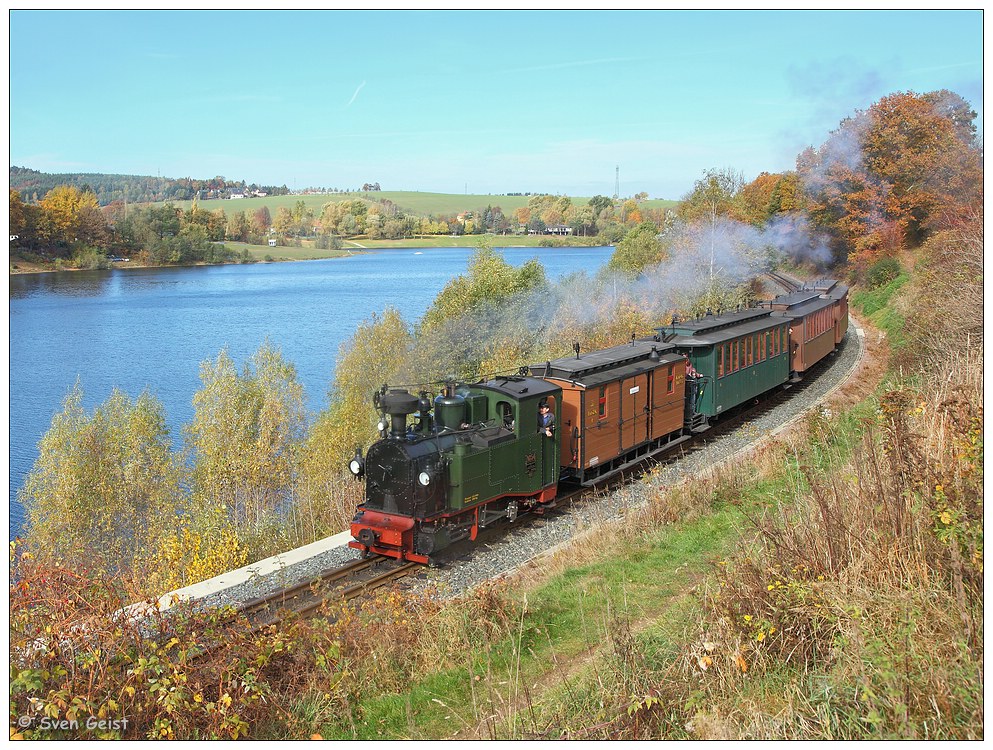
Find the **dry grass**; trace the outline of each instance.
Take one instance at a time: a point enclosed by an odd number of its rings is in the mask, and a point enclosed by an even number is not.
[[[758,543],[727,566],[707,603],[711,614],[706,621],[728,655],[707,691],[718,709],[708,709],[699,733],[723,716],[721,734],[736,731],[740,736],[966,738],[982,736],[982,696],[974,687],[982,678],[982,470],[980,362],[973,361],[954,382],[938,382],[924,392],[896,388],[883,396],[876,423],[868,426],[851,462],[834,462],[829,472],[806,465],[798,445],[795,462],[809,489],[765,519],[756,519]],[[727,672],[738,675],[748,669],[760,682],[763,676],[789,674],[792,711],[786,734],[768,710],[755,711],[727,682]],[[824,694],[811,693],[804,681],[819,674]]]

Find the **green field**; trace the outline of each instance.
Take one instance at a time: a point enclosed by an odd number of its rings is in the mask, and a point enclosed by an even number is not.
[[[203,208],[211,211],[222,208],[227,216],[240,210],[248,214],[266,205],[273,216],[280,207],[292,208],[300,200],[317,215],[321,214],[323,204],[359,198],[374,200],[389,200],[408,213],[416,215],[452,215],[467,211],[474,211],[491,206],[499,206],[508,217],[517,208],[528,205],[529,196],[443,194],[411,191],[378,191],[367,192],[272,196],[232,200],[224,199],[201,201],[199,205]],[[650,208],[674,207],[678,201],[655,199],[644,201],[639,205]],[[572,197],[574,205],[584,205],[589,202],[589,197]],[[178,201],[173,204],[187,210],[191,205],[191,201]]]
[[[315,248],[312,240],[303,240],[303,247],[293,247],[258,245],[241,242],[225,241],[224,246],[240,254],[246,250],[257,260],[264,260],[268,256],[277,261],[322,259],[347,256],[368,249],[393,248],[440,248],[459,247],[476,248],[481,242],[493,247],[537,247],[544,237],[535,235],[499,235],[487,234],[483,235],[452,236],[446,235],[396,240],[371,240],[363,238],[343,240],[343,249],[338,251]]]
[[[298,260],[308,260],[343,257],[353,254],[353,250],[345,249],[339,251],[320,249],[306,245],[302,247],[270,247],[266,245],[258,245],[241,242],[226,241],[223,246],[240,254],[246,250],[258,261],[265,260],[267,256],[277,261]]]

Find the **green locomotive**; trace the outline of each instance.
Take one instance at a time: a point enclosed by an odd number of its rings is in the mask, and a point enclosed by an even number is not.
[[[432,402],[426,393],[416,396],[402,390],[379,390],[374,400],[382,416],[379,426],[382,439],[373,444],[364,457],[358,453],[348,466],[355,476],[366,476],[366,496],[351,525],[353,547],[369,553],[426,563],[432,554],[463,538],[475,539],[479,530],[504,517],[513,522],[519,513],[550,503],[556,495],[559,469],[559,431],[539,431],[539,409],[546,403],[557,421],[561,415],[561,388],[538,378],[517,376],[457,387],[452,383]]]

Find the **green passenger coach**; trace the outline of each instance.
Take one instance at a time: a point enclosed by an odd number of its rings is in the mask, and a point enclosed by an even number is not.
[[[790,373],[789,350],[789,321],[779,317],[772,317],[769,309],[750,308],[686,321],[675,321],[668,327],[657,329],[662,340],[675,345],[676,351],[686,356],[698,374],[696,379],[687,378],[688,424],[694,430],[705,429],[711,419],[787,381]]]

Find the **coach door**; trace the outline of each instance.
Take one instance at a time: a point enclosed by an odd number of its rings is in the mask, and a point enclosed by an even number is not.
[[[621,401],[621,427],[620,434],[621,438],[620,451],[623,452],[648,440],[648,400],[649,396],[648,377],[647,373],[641,373],[622,380],[620,393]]]

